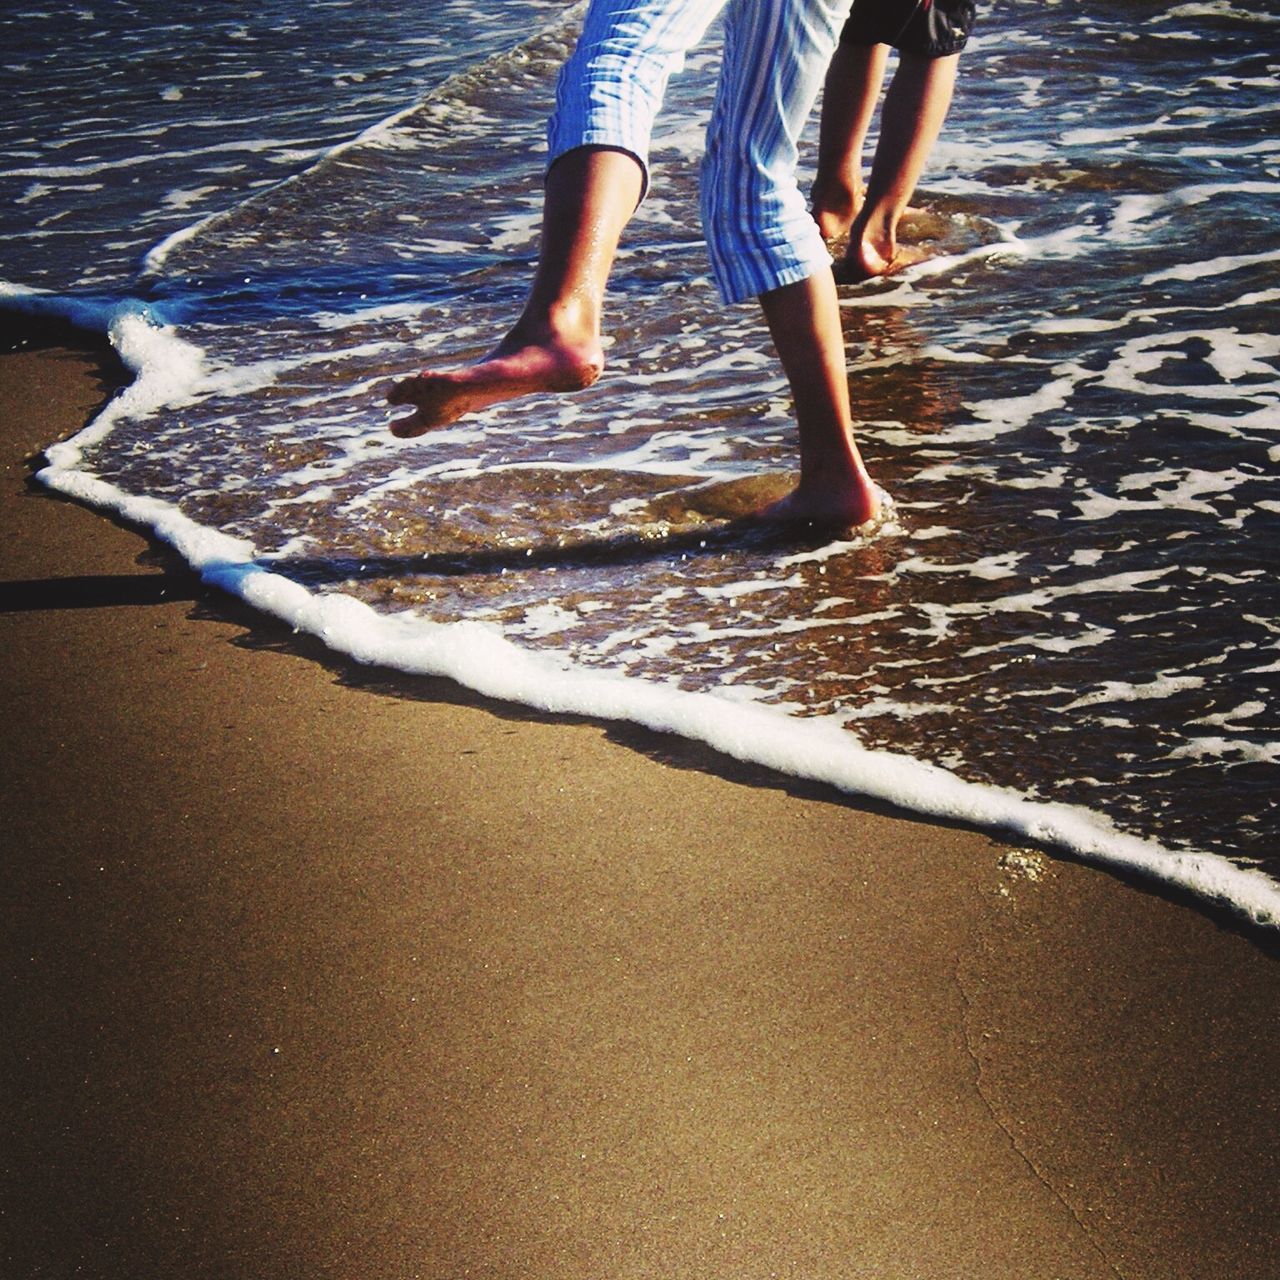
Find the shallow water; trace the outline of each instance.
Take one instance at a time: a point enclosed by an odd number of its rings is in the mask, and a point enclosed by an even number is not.
[[[396,14],[398,36],[421,56],[359,94],[337,83],[385,62],[388,39],[333,65],[289,54],[313,33],[249,40],[263,86],[247,133],[213,113],[209,140],[251,139],[224,185],[215,171],[186,180],[214,192],[129,211],[130,134],[106,144],[63,121],[67,150],[114,191],[95,213],[71,200],[78,177],[21,205],[70,210],[46,225],[19,225],[21,284],[122,297],[125,259],[173,230],[128,289],[139,300],[126,337],[149,390],[100,437],[58,463],[251,545],[244,555],[322,596],[354,597],[398,622],[482,623],[559,670],[601,671],[739,706],[766,707],[992,787],[1087,808],[1169,850],[1204,850],[1279,876],[1276,794],[1280,613],[1272,563],[1280,514],[1280,383],[1276,17],[1223,4],[1064,5],[1015,2],[993,8],[964,59],[960,91],[910,232],[938,254],[908,275],[842,292],[861,444],[897,515],[871,540],[790,542],[737,528],[735,517],[786,488],[796,449],[785,389],[755,309],[718,306],[696,224],[696,163],[717,57],[713,38],[674,83],[656,142],[652,193],[630,229],[610,293],[610,365],[598,385],[570,399],[530,398],[410,443],[390,438],[380,396],[391,374],[481,354],[520,302],[537,235],[541,135],[554,73],[574,32],[562,5],[512,5],[508,33],[484,28],[464,8]],[[410,99],[435,74],[422,105],[312,164],[319,151]],[[151,57],[180,59],[192,33],[145,25]],[[24,167],[8,159],[0,180],[54,184],[45,152]],[[550,29],[513,50],[509,33],[550,22]],[[315,105],[335,85],[347,95],[333,116]],[[363,30],[360,4],[334,7]],[[50,247],[61,222],[75,251]]]

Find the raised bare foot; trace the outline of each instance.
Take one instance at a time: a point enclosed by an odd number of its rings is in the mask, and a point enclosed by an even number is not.
[[[386,396],[390,405],[412,405],[415,412],[392,421],[391,432],[399,438],[413,437],[454,422],[457,418],[503,401],[538,392],[569,392],[583,389],[596,381],[603,367],[603,356],[598,342],[584,345],[551,342],[501,346],[481,362],[456,370],[426,371],[396,382]]]
[[[755,513],[754,519],[764,523],[849,530],[879,526],[892,508],[891,499],[864,474],[864,479],[851,488],[837,491],[802,482],[789,494]]]

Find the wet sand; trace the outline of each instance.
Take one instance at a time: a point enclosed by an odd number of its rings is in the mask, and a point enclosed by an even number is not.
[[[1277,1272],[1280,967],[1267,943],[1199,910],[1089,868],[1035,854],[1021,860],[989,835],[913,822],[638,729],[546,718],[481,700],[447,684],[358,668],[206,589],[137,532],[37,490],[27,479],[39,447],[82,426],[114,375],[102,355],[48,348],[1,356],[2,534],[5,1077],[0,1272],[9,1277],[263,1277],[758,1278],[1257,1280]]]

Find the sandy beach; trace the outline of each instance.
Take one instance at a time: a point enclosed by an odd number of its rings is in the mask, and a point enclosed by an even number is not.
[[[1280,980],[1274,945],[1184,901],[977,832],[926,825],[630,727],[553,719],[479,699],[449,684],[356,667],[206,587],[140,533],[40,490],[29,478],[41,447],[82,427],[119,375],[107,352],[42,345],[0,356],[3,554],[6,1066],[2,1270],[6,1277],[205,1278],[818,1278],[905,1280],[1261,1280],[1280,1273],[1280,1053],[1275,1036]]]

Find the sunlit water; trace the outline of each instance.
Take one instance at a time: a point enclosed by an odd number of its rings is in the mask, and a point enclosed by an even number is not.
[[[597,670],[840,727],[859,742],[940,765],[964,779],[1090,809],[1170,850],[1206,850],[1277,876],[1280,616],[1274,564],[1280,526],[1280,239],[1280,18],[1224,3],[1061,4],[1008,0],[985,14],[909,232],[938,253],[910,275],[842,291],[860,443],[897,516],[873,539],[788,541],[740,529],[736,517],[786,489],[797,451],[786,390],[755,307],[721,308],[710,284],[696,217],[696,168],[719,50],[713,37],[674,83],[655,143],[653,190],[628,232],[609,298],[609,369],[590,391],[501,407],[415,442],[394,441],[380,397],[391,374],[480,355],[520,304],[538,232],[542,127],[578,12],[553,3],[268,6],[249,20],[204,28],[164,25],[142,0],[126,10],[128,41],[92,40],[109,13],[49,6],[10,17],[2,168],[8,281],[72,298],[143,300],[154,343],[132,331],[153,390],[60,464],[251,545],[245,556],[321,596],[350,596],[400,620],[484,623],[559,670]],[[68,111],[68,93],[95,79],[94,116]],[[59,26],[84,24],[68,60]]]

